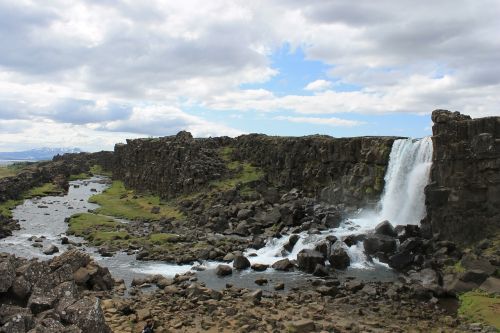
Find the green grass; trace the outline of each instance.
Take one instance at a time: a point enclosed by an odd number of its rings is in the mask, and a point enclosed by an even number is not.
[[[46,183],[38,187],[36,187],[30,190],[24,195],[23,196],[24,198],[28,198],[40,196],[45,196],[53,194],[59,194],[61,193],[61,189],[59,187],[52,183]]]
[[[25,169],[27,167],[32,164],[34,163],[32,162],[17,162],[19,163],[15,163],[8,165],[4,165],[0,166],[0,178],[15,176]]]
[[[100,214],[118,217],[133,220],[158,220],[161,218],[173,218],[180,219],[184,215],[171,204],[161,202],[159,196],[147,195],[140,195],[136,194],[132,191],[127,190],[122,181],[113,181],[112,186],[104,191],[103,193],[92,196],[88,201],[100,205],[96,212]],[[151,209],[155,206],[161,207],[159,214],[152,214]]]
[[[451,265],[444,268],[444,272],[447,274],[456,274],[463,273],[465,272],[465,268],[462,265],[460,261],[457,261],[452,267]]]
[[[145,237],[140,237],[130,234],[126,229],[126,224],[121,223],[108,216],[90,213],[80,213],[72,216],[69,221],[68,233],[77,236],[82,237],[94,246],[99,246],[104,244],[124,249],[130,244],[134,244],[140,246],[152,246],[158,251],[165,251],[171,249],[179,239],[179,235],[164,233],[155,233]]]
[[[87,173],[79,173],[81,174],[70,175],[68,180],[70,181],[81,180],[85,179],[90,178],[90,175]]]
[[[104,168],[100,165],[94,165],[90,168],[90,172],[95,175],[99,175],[111,177],[112,176],[112,172],[106,171],[102,169]]]
[[[232,176],[229,178],[219,180],[211,182],[210,185],[211,188],[216,190],[223,191],[229,190],[235,187],[239,184],[244,185],[257,180],[261,179],[264,175],[264,173],[261,169],[254,166],[249,163],[236,160],[232,160],[233,147],[224,147],[219,150],[219,155],[226,163],[227,168],[232,172]]]
[[[477,322],[477,321],[485,323],[494,327],[498,330],[500,329],[500,297],[477,291],[472,291],[463,294],[459,297],[461,302],[459,310],[459,314],[466,318],[468,320]]]
[[[21,204],[22,204],[23,200],[7,200],[9,201],[1,202],[0,205],[0,215],[1,215],[7,218],[12,218],[12,212],[11,210],[15,208],[17,206]]]

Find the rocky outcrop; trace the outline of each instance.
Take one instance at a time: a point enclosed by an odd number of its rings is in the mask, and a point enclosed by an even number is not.
[[[115,149],[115,162],[113,172],[114,178],[123,180],[125,185],[141,191],[150,191],[166,198],[195,191],[207,186],[210,181],[219,179],[228,171],[217,150],[227,144],[231,139],[227,137],[203,139],[194,139],[189,132],[180,132],[176,136],[148,139],[127,140],[127,144],[116,144]]]
[[[0,253],[0,317],[0,332],[86,332],[107,333],[111,331],[106,324],[103,312],[100,306],[100,300],[82,292],[86,290],[103,291],[109,290],[115,286],[109,271],[92,262],[88,254],[81,253],[75,250],[71,250],[49,261],[43,262],[18,258],[10,254]],[[76,278],[82,275],[82,270],[87,272],[87,279]]]
[[[278,187],[288,190],[294,187],[304,189],[308,195],[318,197],[330,203],[346,203],[356,206],[377,200],[383,188],[383,179],[394,137],[333,138],[328,136],[288,137],[274,137],[254,134],[241,136],[233,139],[226,137],[202,139],[193,139],[190,133],[181,132],[177,135],[162,138],[127,140],[127,144],[119,144],[115,146],[114,167],[113,171],[114,177],[124,181],[127,186],[143,191],[150,191],[166,198],[198,191],[206,187],[212,181],[224,178],[229,172],[224,156],[242,162],[248,162],[266,172],[263,181],[274,186],[262,195],[271,199],[279,194],[273,188]]]
[[[249,161],[265,170],[267,180],[271,183],[288,188],[297,187],[306,190],[308,195],[320,198],[325,201],[332,203],[346,203],[352,205],[361,205],[377,201],[384,185],[384,177],[392,144],[396,138],[392,137],[374,137],[334,138],[327,136],[285,137],[275,137],[252,134],[238,137],[234,142],[234,156],[239,159]]]
[[[433,164],[431,171],[431,182],[426,189],[426,196],[427,218],[423,223],[427,230],[440,234],[442,238],[464,243],[470,243],[478,240],[500,229],[500,117],[490,117],[474,119],[456,112],[451,112],[444,110],[437,110],[432,113],[433,127],[433,143],[434,147]]]

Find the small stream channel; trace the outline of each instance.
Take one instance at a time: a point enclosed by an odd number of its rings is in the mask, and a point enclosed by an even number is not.
[[[91,195],[103,192],[108,186],[109,180],[104,177],[94,177],[89,179],[70,182],[69,192],[63,196],[50,196],[26,200],[13,210],[13,217],[19,221],[21,229],[13,232],[11,237],[0,240],[0,251],[12,253],[22,257],[37,258],[47,260],[54,256],[43,254],[42,250],[52,244],[56,245],[60,251],[57,255],[67,250],[69,246],[61,244],[61,238],[66,235],[67,224],[64,220],[74,214],[98,208],[98,205],[87,202]],[[207,270],[197,272],[198,279],[211,288],[222,289],[228,282],[238,287],[259,288],[266,290],[272,290],[274,283],[285,282],[285,290],[300,287],[309,283],[316,278],[311,275],[300,272],[281,272],[270,269],[264,272],[256,272],[249,270],[234,273],[230,276],[222,278],[216,276],[214,269],[219,263],[215,262],[206,262],[202,264]],[[95,248],[83,245],[80,249],[86,251],[100,264],[109,268],[115,278],[124,279],[128,287],[133,278],[153,274],[160,274],[166,276],[173,276],[179,273],[184,273],[192,269],[192,265],[178,265],[155,261],[137,261],[134,256],[119,252],[112,257],[102,257]],[[342,280],[352,277],[369,281],[391,281],[397,277],[391,269],[378,265],[371,267],[359,267],[354,265],[345,271],[339,273],[337,277]],[[279,259],[269,254],[272,247],[268,245],[266,254],[257,253],[257,257],[249,257],[252,262],[261,260],[268,264]],[[43,248],[35,248],[28,239],[33,236],[43,237]],[[265,278],[269,280],[269,284],[259,287],[253,282],[258,278]],[[71,240],[77,243],[86,243],[82,238],[67,236]],[[118,218],[117,221],[126,222]]]

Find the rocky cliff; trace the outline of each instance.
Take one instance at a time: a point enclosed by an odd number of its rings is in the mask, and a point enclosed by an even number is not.
[[[326,202],[359,205],[376,202],[380,195],[384,185],[384,176],[392,145],[396,137],[374,137],[334,138],[327,136],[285,137],[273,137],[262,135],[245,135],[234,140],[234,154],[238,159],[247,160],[260,167],[266,172],[266,179],[271,183],[280,185],[287,189],[297,187],[306,190],[310,196],[319,197]]]
[[[271,137],[264,135],[246,135],[233,139],[227,137],[203,139],[193,139],[188,132],[182,132],[175,136],[152,139],[127,140],[127,144],[115,145],[115,164],[113,172],[115,178],[123,180],[126,185],[142,191],[150,191],[166,198],[201,190],[215,180],[225,179],[230,173],[228,167],[232,160],[251,164],[263,170],[265,174],[263,181],[286,190],[295,187],[299,187],[318,197],[332,203],[349,203],[355,205],[377,200],[383,188],[383,179],[394,137],[385,137],[334,138],[325,136],[291,137]]]
[[[432,113],[433,127],[433,143],[434,147],[433,164],[431,171],[431,183],[426,189],[427,218],[423,224],[434,233],[440,233],[443,238],[465,243],[469,243],[483,238],[489,234],[500,230],[500,117],[492,117],[473,119],[457,112],[453,113],[445,110],[437,110]]]

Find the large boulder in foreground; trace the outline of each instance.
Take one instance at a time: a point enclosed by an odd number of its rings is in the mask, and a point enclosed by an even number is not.
[[[320,252],[309,249],[305,249],[298,252],[297,258],[298,268],[303,271],[310,273],[313,273],[317,265],[323,265],[325,260],[323,256]]]
[[[115,285],[107,268],[103,268],[92,261],[88,254],[82,253],[76,250],[71,250],[49,261],[28,260],[8,254],[0,254],[0,332],[86,332],[107,333],[111,331],[105,322],[105,318],[98,299],[90,295],[92,290],[108,291]],[[80,276],[82,271],[86,272],[85,278],[79,281],[74,280],[75,275]],[[26,307],[14,306],[10,304],[26,305]],[[87,296],[83,297],[84,291]]]

